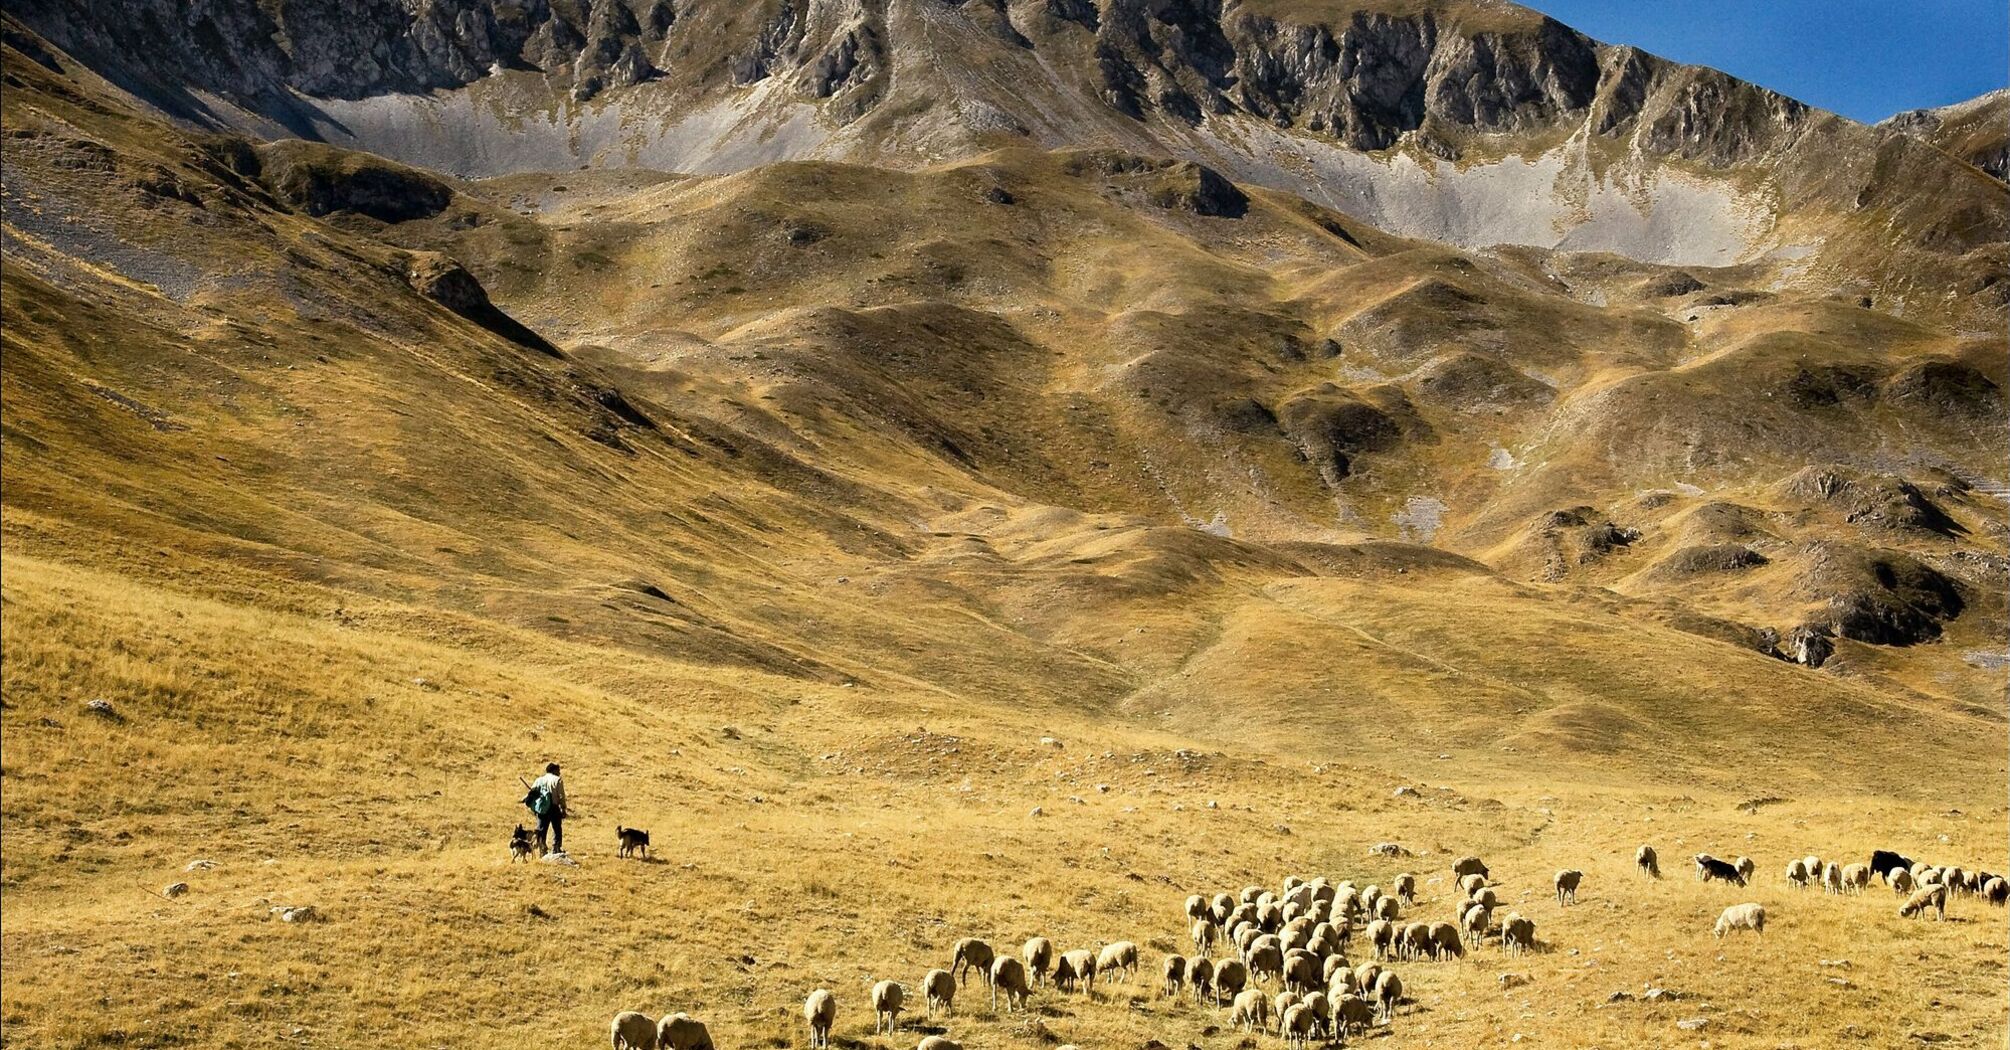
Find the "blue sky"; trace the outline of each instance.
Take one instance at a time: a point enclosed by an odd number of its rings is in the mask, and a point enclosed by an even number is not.
[[[1998,0],[1520,0],[1601,41],[1634,45],[1671,59],[1715,67],[1739,77],[1861,121],[1874,122],[1901,110],[1942,105],[2005,86],[2010,66],[2010,2]]]

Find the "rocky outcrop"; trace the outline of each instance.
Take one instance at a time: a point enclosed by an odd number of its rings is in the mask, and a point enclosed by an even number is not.
[[[1880,123],[1878,127],[1919,139],[1974,165],[2000,181],[2010,181],[2010,89],[1998,89],[1968,101],[1944,107],[1902,112]]]

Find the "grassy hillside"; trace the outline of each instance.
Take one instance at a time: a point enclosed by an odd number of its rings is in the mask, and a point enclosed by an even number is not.
[[[8,44],[0,355],[0,615],[1,1025],[14,1046],[590,1046],[617,1008],[703,1015],[723,1046],[794,1044],[802,994],[835,988],[845,1045],[907,1045],[863,1039],[869,979],[919,980],[959,936],[1143,944],[1148,967],[1182,944],[1184,896],[1317,872],[1363,882],[1416,872],[1421,917],[1449,919],[1449,861],[1480,852],[1551,951],[1400,966],[1411,998],[1389,1045],[1662,1044],[1698,1015],[1713,1045],[1987,1044],[2001,1035],[2005,912],[1959,897],[1944,925],[1898,920],[1892,899],[1789,892],[1778,870],[1808,851],[1853,861],[1884,845],[1940,862],[2004,870],[2003,511],[2001,355],[1962,332],[1839,297],[1765,289],[1756,270],[1688,271],[1524,250],[1477,255],[1395,238],[1299,200],[1117,152],[1011,150],[912,172],[801,162],[720,177],[591,172],[467,183],[320,146],[257,144],[174,129]],[[1083,1001],[1042,992],[1030,1018],[966,1005],[945,1031],[974,1048],[1158,1043],[1247,1050],[1218,1013],[1158,1001],[1143,982]],[[577,868],[506,862],[522,774],[556,757],[569,771]],[[1843,635],[1820,670],[1763,655],[1763,630],[1835,623]],[[1752,889],[1696,884],[1682,859],[1700,849],[1760,861]],[[1765,939],[1710,940],[1715,912],[1745,898],[1774,909]],[[615,862],[616,823],[650,829],[658,862]],[[1546,891],[1555,868],[1588,871],[1583,904],[1562,910]],[[1659,845],[1669,878],[1651,883],[1630,871],[1640,842]],[[282,923],[270,908],[306,904],[324,921]],[[1683,999],[1606,1002],[1651,983]]]

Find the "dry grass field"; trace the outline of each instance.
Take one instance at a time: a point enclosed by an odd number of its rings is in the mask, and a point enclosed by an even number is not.
[[[1365,884],[1415,874],[1418,919],[1451,920],[1453,859],[1480,854],[1542,950],[1397,963],[1407,1000],[1366,1042],[1381,1047],[2003,1047],[2010,912],[1958,895],[1943,922],[1901,919],[1890,889],[1842,897],[1786,885],[1790,857],[1865,861],[1876,847],[1967,868],[2010,871],[2004,648],[2010,519],[2003,502],[2006,368],[1991,283],[2002,245],[1878,230],[1938,205],[1849,206],[1834,245],[1907,272],[1914,305],[1776,257],[1688,270],[1530,247],[1473,253],[1391,235],[1295,197],[1114,150],[1007,147],[915,167],[791,161],[720,176],[583,170],[461,181],[318,145],[259,143],[168,123],[7,17],[3,268],[0,272],[0,1046],[25,1050],[131,1047],[511,1048],[605,1046],[617,1010],[698,1015],[723,1049],[806,1046],[802,997],[832,988],[844,1050],[902,1050],[937,1032],[972,1050],[1270,1050],[1215,1011],[1156,994],[1159,961],[1186,946],[1185,897],[1315,875]],[[1137,941],[1143,975],[1003,1015],[972,985],[949,1018],[920,1017],[920,979],[968,935],[1010,948],[1041,934],[1065,949]],[[566,767],[573,865],[509,862],[520,783],[551,759]],[[867,988],[902,980],[914,1006],[894,1037],[872,1037]],[[1978,173],[1947,206],[1978,225],[2010,212],[2010,193]],[[1685,859],[1699,851],[1758,862],[1751,887],[1699,883]],[[1765,935],[1711,936],[1717,913],[1743,900],[1768,907]],[[1820,668],[1786,660],[1797,627],[1835,635]],[[616,859],[616,825],[651,831],[651,859]],[[1574,907],[1549,892],[1558,868],[1587,873]],[[1664,879],[1632,869],[1641,843],[1660,850]]]
[[[1412,1002],[1373,1042],[1386,1046],[1557,1045],[1825,1046],[2001,1043],[2006,913],[1959,897],[1943,923],[1900,920],[1888,889],[1848,898],[1788,888],[1778,873],[1790,856],[1862,857],[1881,845],[1964,866],[2005,867],[2000,774],[1945,778],[1890,764],[1891,791],[1830,790],[1818,768],[1780,784],[1781,799],[1746,810],[1738,794],[1669,783],[1642,754],[1620,754],[1597,781],[1547,776],[1508,757],[1444,763],[1413,747],[1362,756],[1152,733],[1062,706],[1012,711],[924,691],[845,688],[695,668],[384,603],[325,608],[333,595],[295,591],[289,610],[200,598],[50,561],[13,556],[5,588],[6,1026],[9,1046],[596,1046],[617,1008],[704,1017],[721,1046],[798,1045],[800,997],[819,985],[839,994],[841,1044],[899,1046],[938,1028],[972,1047],[1242,1045],[1224,1014],[1155,994],[1158,959],[1184,944],[1183,898],[1309,872],[1383,883],[1400,869],[1418,874],[1417,916],[1449,919],[1450,859],[1469,850],[1488,858],[1507,904],[1536,920],[1542,952],[1511,958],[1490,942],[1459,962],[1399,963]],[[898,1040],[870,1039],[865,989],[876,978],[918,983],[962,935],[1013,945],[1037,933],[1069,948],[1128,938],[1145,947],[1145,976],[1081,998],[1039,991],[1028,1014],[993,1014],[981,985],[966,987],[952,1019],[908,1018]],[[503,845],[519,791],[513,777],[549,755],[564,760],[577,815],[567,829],[578,867],[509,864]],[[1682,858],[1695,851],[1754,856],[1760,873],[1748,890],[1696,882]],[[1717,910],[1745,899],[1768,905],[1766,936],[1710,937]],[[614,859],[616,822],[653,831],[651,861]],[[1548,888],[1559,866],[1587,872],[1578,905],[1559,909]],[[1648,841],[1666,858],[1659,882],[1632,871],[1632,849]],[[77,697],[117,696],[121,724],[82,713]],[[280,923],[270,906],[312,904],[322,922]],[[1389,840],[1416,857],[1376,858],[1367,847]],[[1607,1002],[1655,987],[1680,999]],[[172,903],[155,892],[178,880],[191,891]]]

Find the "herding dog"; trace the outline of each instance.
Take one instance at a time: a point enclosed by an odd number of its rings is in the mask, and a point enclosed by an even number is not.
[[[627,858],[635,855],[639,852],[642,857],[648,858],[649,835],[646,830],[616,826],[619,845],[617,852],[618,857]]]
[[[512,861],[523,861],[527,862],[533,858],[534,846],[531,834],[522,824],[518,824],[513,831],[509,844],[509,850]]]

